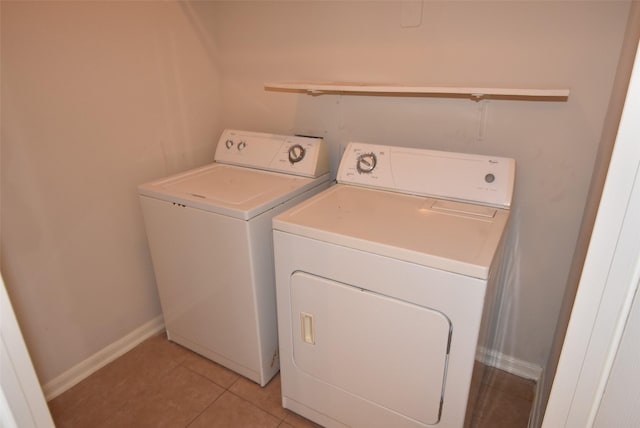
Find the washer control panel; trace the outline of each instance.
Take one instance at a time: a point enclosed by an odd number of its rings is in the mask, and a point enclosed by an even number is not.
[[[316,177],[328,173],[329,167],[327,147],[323,139],[313,137],[280,135],[227,129],[222,134],[218,142],[215,157],[216,162],[305,176]]]
[[[348,144],[341,160],[337,176],[338,183],[357,185],[398,192],[474,203],[505,208],[510,207],[512,198],[515,178],[515,160],[507,158],[481,155],[379,145],[352,142]]]

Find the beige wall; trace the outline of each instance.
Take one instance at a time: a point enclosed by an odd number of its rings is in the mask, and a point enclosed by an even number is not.
[[[225,104],[222,115],[225,126],[285,132],[303,132],[324,136],[332,148],[334,169],[340,148],[350,140],[509,156],[517,160],[517,185],[512,217],[513,234],[508,287],[503,297],[502,328],[498,333],[503,354],[542,367],[548,353],[569,270],[624,35],[630,3],[624,2],[426,2],[420,27],[406,28],[401,27],[402,2],[261,2],[193,3],[193,8],[211,32],[220,52]],[[350,81],[438,85],[571,88],[569,102],[490,101],[485,105],[464,99],[418,98],[325,95],[313,97],[309,95],[264,91],[263,82],[290,80]],[[486,124],[480,120],[480,109],[487,107]]]
[[[626,32],[610,100],[596,157],[595,165],[591,180],[584,213],[561,307],[551,349],[545,367],[539,390],[541,392],[535,412],[535,419],[541,421],[549,396],[556,371],[579,283],[591,236],[599,206],[622,113],[640,37],[640,3],[634,2],[631,7]]]
[[[220,131],[218,72],[212,54],[179,4],[168,2],[2,2],[2,272],[41,381],[45,383],[160,314],[160,310],[136,193],[136,184],[213,160],[214,144]]]
[[[212,160],[213,143],[223,126],[265,131],[314,133],[325,137],[331,148],[334,172],[340,149],[350,140],[509,156],[518,161],[509,286],[505,293],[501,352],[527,362],[543,365],[548,352],[571,261],[627,21],[629,2],[426,2],[420,27],[401,27],[401,2],[130,2],[2,3],[2,270],[42,382],[48,381],[160,313],[135,191],[140,182]],[[265,81],[314,80],[528,87],[569,87],[572,92],[567,103],[493,100],[479,103],[463,99],[346,96],[309,96],[263,90]]]

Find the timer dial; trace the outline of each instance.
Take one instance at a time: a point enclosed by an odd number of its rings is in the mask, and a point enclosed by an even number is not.
[[[370,153],[366,153],[360,154],[357,158],[356,167],[358,172],[367,174],[372,172],[375,168],[377,164],[377,156],[372,152],[368,152]]]
[[[288,157],[291,164],[293,164],[301,161],[304,157],[306,153],[306,149],[301,145],[299,144],[295,144],[290,147],[288,151]]]

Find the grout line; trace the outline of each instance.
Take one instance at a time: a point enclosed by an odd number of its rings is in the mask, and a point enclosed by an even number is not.
[[[271,416],[275,418],[280,420],[280,422],[283,422],[285,418],[286,420],[286,414],[284,418],[281,418],[264,409],[253,403],[247,399],[237,394],[230,390],[228,392],[233,395],[243,400],[248,403],[254,407]]]
[[[216,402],[220,399],[225,392],[223,389],[223,392],[213,399],[211,403],[210,403],[206,406],[190,421],[185,425],[185,428],[189,427],[191,425],[199,418]],[[218,385],[213,382],[209,379],[208,378],[206,379],[210,381],[216,385]]]
[[[237,382],[237,378],[229,387],[225,387],[225,386],[218,383],[212,379],[201,373],[190,367],[183,364],[184,363],[179,363],[180,366],[185,369],[203,378],[218,387],[225,391],[227,390]]]
[[[234,382],[232,383],[231,384],[227,389],[228,390],[230,390],[235,384],[239,382],[242,377],[243,376],[239,375],[238,376]]]

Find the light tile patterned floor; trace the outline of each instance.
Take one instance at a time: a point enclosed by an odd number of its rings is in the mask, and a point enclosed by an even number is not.
[[[281,407],[279,374],[264,388],[188,350],[166,340],[164,334],[149,339],[53,400],[49,404],[55,422],[58,428],[111,427],[188,427],[192,428],[211,427],[261,427],[302,428],[319,426]],[[495,369],[491,369],[485,373],[481,387],[484,393],[477,406],[471,422],[472,427],[511,428],[526,427],[533,397],[534,383]]]

